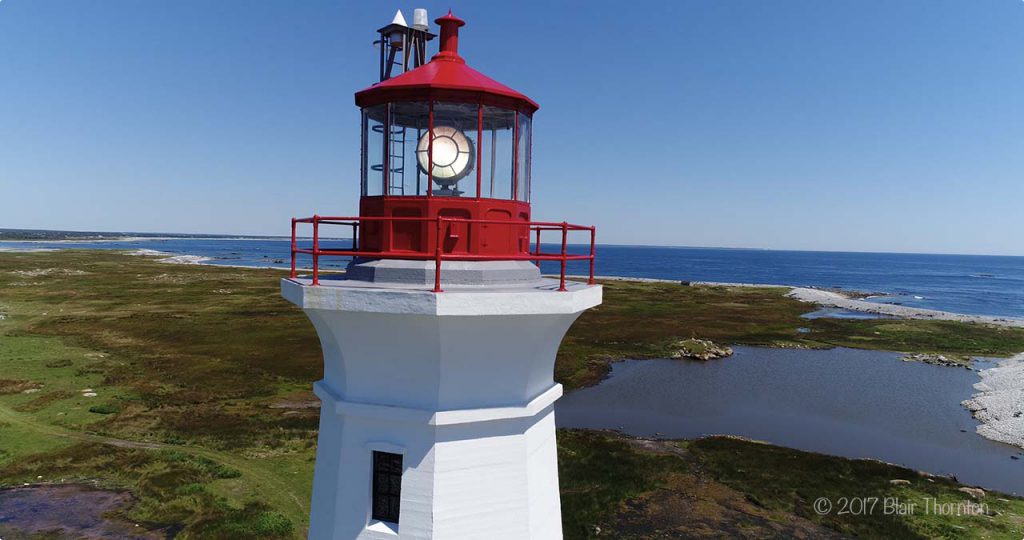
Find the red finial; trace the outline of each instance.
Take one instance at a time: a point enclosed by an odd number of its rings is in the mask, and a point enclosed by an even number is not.
[[[463,61],[458,52],[458,28],[465,25],[464,21],[454,16],[450,9],[448,14],[435,20],[435,23],[440,26],[440,49],[438,54],[434,58],[458,61]]]

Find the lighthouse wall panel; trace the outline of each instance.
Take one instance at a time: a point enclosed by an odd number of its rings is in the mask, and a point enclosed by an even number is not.
[[[330,538],[322,531],[331,531],[334,527],[336,509],[340,506],[342,490],[336,488],[341,484],[341,459],[340,451],[343,427],[343,420],[332,415],[322,406],[321,411],[313,486],[313,495],[311,501],[310,538]]]
[[[555,432],[555,416],[553,406],[526,432],[527,444],[527,459],[529,466],[527,471],[528,483],[527,497],[530,503],[529,509],[530,539],[549,538],[561,538],[562,529],[559,490],[556,437]]]
[[[427,423],[425,416],[415,423],[405,419],[383,418],[358,412],[354,414],[339,414],[334,399],[319,386],[318,392],[323,402],[321,415],[332,426],[327,437],[322,432],[318,441],[317,464],[314,477],[310,539],[359,539],[404,538],[432,538],[433,523],[434,456],[435,428]],[[372,520],[372,457],[374,450],[403,454],[403,473],[399,526]]]
[[[456,317],[359,313],[319,310],[307,310],[322,339],[325,355],[325,381],[340,398],[355,402],[443,410],[523,404],[553,386],[553,366],[558,343],[578,314]]]
[[[323,401],[321,432],[317,455],[310,538],[418,539],[422,538],[561,539],[553,404],[549,404],[534,415],[432,426],[430,418],[411,411],[386,418],[360,410],[349,414],[338,414],[339,405],[321,384],[317,387]],[[376,523],[370,518],[373,450],[403,454],[403,476],[399,525]]]

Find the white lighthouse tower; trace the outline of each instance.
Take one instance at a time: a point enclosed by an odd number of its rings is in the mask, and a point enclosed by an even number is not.
[[[381,82],[355,94],[362,113],[362,188],[359,217],[315,217],[293,220],[292,277],[282,281],[282,295],[305,311],[317,330],[324,355],[324,378],[313,386],[322,403],[309,535],[315,539],[554,539],[562,538],[553,405],[563,391],[552,379],[556,349],[573,321],[585,310],[601,303],[601,286],[593,284],[594,228],[530,220],[531,120],[538,107],[532,100],[468,67],[458,53],[458,28],[465,23],[450,14],[440,18],[440,50],[430,61],[391,78],[395,54],[382,48]],[[381,30],[385,49],[417,42],[420,47],[433,36],[424,28],[404,30],[399,21]],[[335,257],[351,257],[345,274],[321,275],[318,268]],[[589,266],[589,283],[566,282],[566,267],[577,264]],[[299,277],[295,272],[296,256],[312,258],[313,274]],[[559,278],[543,278],[535,261],[558,266]],[[296,226],[312,227],[312,242],[297,241]],[[351,235],[353,240],[328,240]]]

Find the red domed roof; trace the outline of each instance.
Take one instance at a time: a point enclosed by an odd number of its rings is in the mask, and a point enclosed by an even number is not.
[[[360,108],[395,101],[422,101],[429,100],[476,103],[518,110],[532,115],[540,106],[528,97],[486,76],[467,65],[457,52],[458,29],[464,22],[450,14],[435,20],[441,27],[441,51],[427,63],[420,67],[355,93],[355,102]]]

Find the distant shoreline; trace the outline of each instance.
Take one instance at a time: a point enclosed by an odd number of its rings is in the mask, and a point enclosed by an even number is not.
[[[111,237],[83,237],[50,239],[46,238],[14,238],[10,239],[0,236],[0,242],[9,243],[35,243],[58,244],[72,244],[133,242],[161,240],[199,240],[222,241],[290,241],[290,237],[276,236],[259,237],[245,236],[234,237],[230,236],[133,236]],[[310,239],[305,237],[298,237],[302,239]]]
[[[970,314],[871,302],[862,299],[864,292],[776,284],[704,281],[692,281],[652,278],[613,276],[595,276],[599,279],[657,283],[682,283],[693,285],[769,288],[789,289],[787,296],[806,303],[850,311],[903,318],[931,320],[941,320],[992,325],[1010,328],[1024,328],[1024,318]],[[223,264],[216,263],[214,258],[200,255],[180,255],[148,249],[126,250],[131,255],[161,257],[160,262],[176,264],[200,264],[213,266],[286,270],[290,267]],[[109,243],[164,239],[247,240],[252,241],[265,240],[286,241],[290,239],[277,237],[155,237],[125,237],[121,239],[35,240],[0,240],[5,242],[30,243],[56,243],[67,244],[105,242]],[[6,248],[0,247],[0,251],[49,251],[53,248]],[[588,276],[567,276],[583,280]]]
[[[691,281],[686,283],[692,286],[708,286],[774,288],[791,289],[787,296],[806,303],[852,311],[912,319],[945,320],[967,323],[985,324],[1013,328],[1024,328],[1024,318],[1018,318],[967,314],[871,302],[852,297],[859,294],[855,291],[840,291],[809,287],[799,287],[790,285],[701,281]],[[658,283],[685,283],[679,280],[612,276],[595,276],[596,279]],[[578,279],[588,276],[569,276]]]
[[[157,233],[113,231],[74,231],[33,229],[0,228],[0,242],[38,242],[42,243],[107,242],[125,242],[149,240],[255,240],[288,241],[291,237],[287,235],[235,235],[225,234],[161,232]],[[688,250],[773,252],[780,253],[823,253],[830,254],[936,256],[1011,258],[1024,258],[1024,254],[1003,254],[943,252],[865,251],[756,247],[668,245],[643,244],[599,243],[597,247],[626,248],[681,249]],[[320,236],[324,239],[347,240],[350,238],[331,238]],[[588,244],[573,243],[568,245],[583,246]],[[302,236],[301,239],[310,240],[309,236]]]
[[[793,287],[787,296],[805,302],[827,307],[832,307],[846,310],[914,319],[947,320],[968,323],[976,323],[1015,328],[1024,328],[1024,319],[1005,317],[965,314],[936,310],[870,302],[865,300],[855,299],[838,292],[813,288]]]

